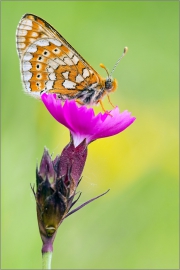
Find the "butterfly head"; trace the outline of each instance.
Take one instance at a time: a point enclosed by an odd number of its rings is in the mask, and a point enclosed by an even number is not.
[[[113,81],[112,77],[108,77],[105,81],[105,90],[109,93],[110,92],[114,92],[117,88],[117,81],[115,78]]]

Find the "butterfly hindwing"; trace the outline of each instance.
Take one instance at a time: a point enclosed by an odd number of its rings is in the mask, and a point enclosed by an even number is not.
[[[24,84],[26,91],[32,94],[39,96],[42,91],[48,91],[65,95],[70,95],[71,90],[71,98],[73,90],[74,95],[79,91],[81,91],[91,84],[98,84],[100,80],[98,75],[59,33],[50,25],[35,15],[27,14],[24,15],[19,24],[16,32],[17,48],[21,64],[22,80]]]
[[[56,93],[59,98],[63,100],[70,99],[74,99],[81,104],[87,104],[92,105],[96,104],[101,100],[103,96],[110,92],[115,90],[117,85],[116,80],[112,81],[110,77],[107,79],[103,79],[61,35],[49,24],[44,20],[32,14],[25,14],[19,22],[16,33],[16,44],[18,53],[20,60],[22,81],[26,92],[33,96],[40,98],[42,92]]]

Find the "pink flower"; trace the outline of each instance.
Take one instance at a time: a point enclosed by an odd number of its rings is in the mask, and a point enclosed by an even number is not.
[[[41,95],[41,98],[46,107],[53,117],[60,123],[67,127],[70,131],[73,137],[74,144],[76,148],[85,138],[87,144],[97,139],[112,136],[118,134],[124,130],[134,122],[136,118],[131,116],[131,113],[127,111],[127,110],[121,113],[119,112],[119,108],[117,107],[110,111],[109,110],[110,115],[107,113],[100,113],[97,115],[95,115],[94,110],[85,106],[78,106],[74,100],[67,101],[63,104],[61,100],[56,97],[56,94],[47,94],[45,93]]]

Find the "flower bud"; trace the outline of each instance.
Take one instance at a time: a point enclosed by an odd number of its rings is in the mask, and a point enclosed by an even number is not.
[[[39,169],[36,169],[36,193],[32,187],[32,189],[35,196],[36,201],[37,215],[40,234],[43,242],[42,253],[52,252],[53,248],[53,242],[55,238],[58,228],[65,218],[69,216],[93,201],[107,193],[106,192],[86,202],[79,206],[75,209],[70,212],[70,210],[78,200],[81,194],[79,194],[78,198],[74,200],[76,194],[76,189],[80,181],[81,174],[83,170],[85,163],[87,155],[87,147],[85,139],[75,148],[72,137],[70,142],[63,150],[61,155],[56,157],[53,162],[47,149],[45,149],[43,154]]]
[[[85,142],[83,142],[75,149],[72,139],[71,142],[66,146],[61,155],[56,157],[54,161],[52,159],[47,149],[45,149],[43,154],[39,169],[36,169],[36,193],[32,187],[34,193],[36,201],[38,222],[40,234],[43,242],[43,252],[52,251],[52,244],[56,235],[57,229],[64,219],[72,206],[73,206],[78,199],[73,202],[74,197],[76,194],[76,189],[78,185],[81,174],[84,167],[87,155],[87,148]]]

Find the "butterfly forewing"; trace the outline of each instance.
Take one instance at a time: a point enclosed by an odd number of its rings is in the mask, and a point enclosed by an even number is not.
[[[17,28],[16,37],[17,49],[21,64],[22,80],[26,91],[31,94],[39,97],[41,92],[43,91],[60,94],[59,96],[66,99],[71,98],[69,99],[80,97],[84,100],[84,103],[94,95],[98,95],[97,91],[102,90],[103,80],[100,76],[77,52],[53,27],[42,19],[32,14],[25,14],[21,20]],[[88,97],[84,96],[82,95],[88,95]],[[92,91],[91,89],[97,89]]]

